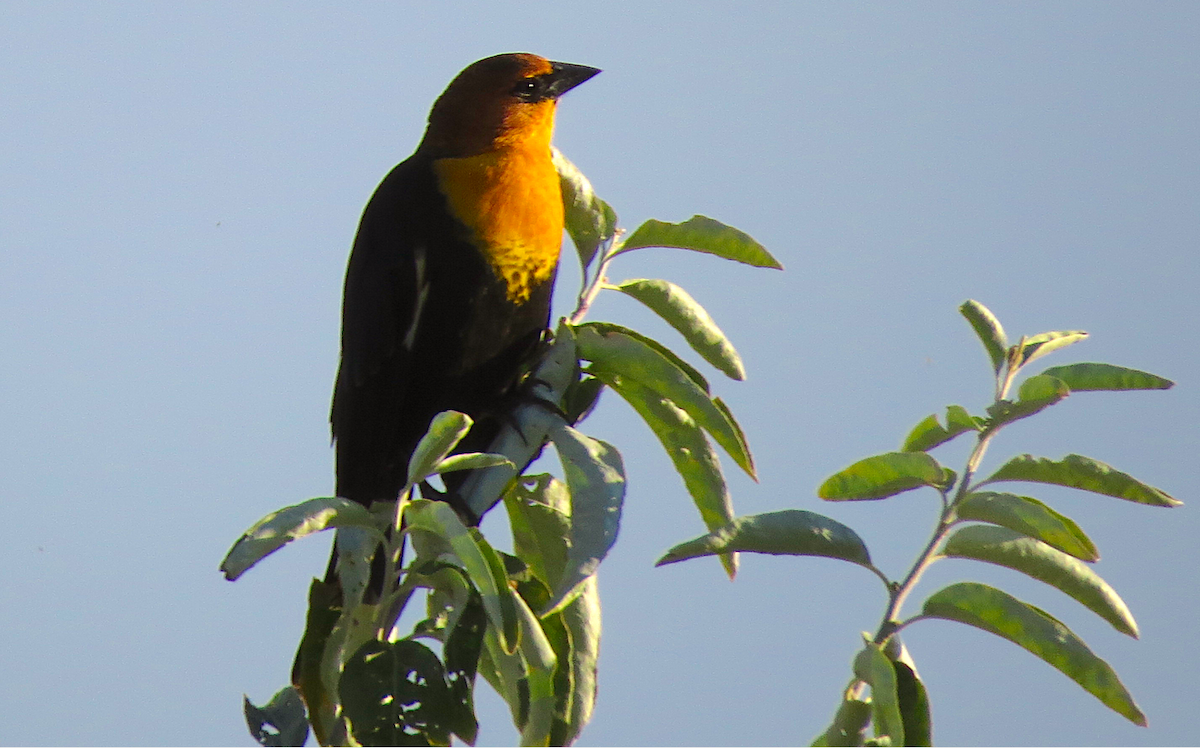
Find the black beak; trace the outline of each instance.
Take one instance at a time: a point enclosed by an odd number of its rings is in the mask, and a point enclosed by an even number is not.
[[[560,62],[551,62],[552,70],[548,77],[550,81],[546,90],[549,98],[557,98],[570,90],[600,73],[600,69],[587,66]]]

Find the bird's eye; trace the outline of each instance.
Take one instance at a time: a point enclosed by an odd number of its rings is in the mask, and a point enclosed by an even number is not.
[[[536,78],[526,78],[517,83],[513,92],[517,97],[527,100],[534,100],[539,96],[542,87]]]

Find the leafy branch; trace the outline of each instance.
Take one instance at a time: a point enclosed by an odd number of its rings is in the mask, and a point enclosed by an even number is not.
[[[817,492],[826,501],[880,500],[924,486],[936,490],[942,505],[931,536],[901,580],[893,581],[871,563],[866,546],[852,529],[820,514],[795,510],[739,518],[719,529],[670,549],[658,564],[732,551],[833,557],[864,566],[885,580],[889,598],[878,627],[854,661],[854,673],[832,722],[813,745],[931,745],[932,731],[927,693],[897,632],[919,621],[936,618],[960,622],[1006,638],[1054,666],[1110,708],[1142,726],[1146,719],[1111,667],[1091,651],[1081,639],[1051,615],[991,586],[970,582],[951,584],[926,598],[919,613],[903,619],[902,608],[931,564],[945,558],[971,559],[1008,567],[1061,590],[1129,636],[1138,637],[1137,623],[1117,593],[1087,565],[1100,557],[1094,545],[1075,522],[1034,498],[990,490],[992,483],[1023,482],[1065,486],[1152,506],[1173,507],[1181,503],[1164,492],[1096,460],[1074,454],[1057,461],[1025,455],[1013,458],[982,480],[976,478],[989,445],[1005,426],[1038,413],[1076,392],[1169,389],[1173,383],[1155,375],[1109,364],[1083,363],[1053,367],[1021,381],[1015,400],[1008,397],[1024,367],[1046,354],[1087,338],[1082,331],[1054,331],[1023,338],[1010,346],[998,319],[980,303],[970,300],[959,308],[982,342],[994,369],[993,399],[984,416],[974,416],[958,404],[947,407],[943,422],[934,414],[919,422],[905,438],[901,451],[867,457],[826,479]],[[929,455],[928,451],[970,432],[976,439],[960,476]],[[874,738],[865,736],[873,724]]]
[[[290,541],[330,528],[337,529],[338,584],[312,581],[308,619],[290,685],[260,709],[247,701],[246,712],[252,733],[263,745],[293,744],[311,728],[322,745],[449,745],[452,734],[471,744],[477,735],[472,688],[477,672],[508,702],[523,745],[571,744],[590,718],[594,700],[601,611],[594,574],[617,538],[626,482],[621,456],[614,447],[576,430],[607,386],[629,403],[662,442],[708,528],[725,526],[734,516],[714,442],[753,478],[755,470],[745,436],[733,416],[700,373],[662,343],[620,325],[585,320],[598,293],[609,289],[639,300],[670,324],[701,357],[734,380],[745,376],[737,351],[702,306],[681,288],[665,280],[639,279],[609,284],[611,261],[624,253],[647,247],[681,247],[764,268],[781,266],[748,235],[700,215],[678,225],[650,220],[626,237],[615,214],[568,159],[554,151],[563,190],[566,226],[579,254],[583,278],[575,310],[563,320],[532,367],[526,382],[532,398],[514,409],[485,454],[454,452],[473,424],[466,414],[439,413],[409,460],[408,481],[395,501],[365,507],[337,497],[312,499],[264,517],[236,542],[221,567],[231,581]],[[458,493],[476,518],[503,500],[513,534],[513,555],[497,552],[477,528],[467,526],[448,504],[419,498],[416,489],[434,476],[454,470],[471,470]],[[562,465],[562,476],[519,474],[550,443]],[[425,595],[426,617],[405,634],[398,621],[420,591]],[[372,562],[382,554],[384,592],[377,600],[367,594]],[[736,554],[720,556],[729,576],[736,572]],[[408,539],[416,553],[406,565],[402,560]],[[442,644],[441,657],[418,639]]]

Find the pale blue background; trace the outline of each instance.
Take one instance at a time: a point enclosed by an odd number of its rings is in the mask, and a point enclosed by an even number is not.
[[[614,277],[671,277],[704,303],[741,348],[750,381],[715,383],[749,432],[762,483],[731,477],[740,514],[798,507],[824,512],[859,529],[882,566],[896,576],[925,538],[937,505],[931,493],[853,505],[821,505],[814,489],[828,474],[865,455],[894,449],[912,423],[953,401],[979,412],[990,392],[986,357],[955,309],[967,297],[988,303],[1013,334],[1079,327],[1094,337],[1050,361],[1099,360],[1146,369],[1180,381],[1169,393],[1082,394],[1002,434],[987,465],[1024,451],[1055,457],[1074,451],[1107,461],[1190,502],[1180,510],[1153,509],[1071,491],[1034,491],[1080,522],[1105,554],[1097,569],[1122,593],[1142,625],[1143,641],[1128,640],[1063,594],[1011,572],[947,560],[924,587],[968,577],[995,582],[1062,618],[1114,665],[1147,712],[1152,728],[1139,730],[1018,647],[971,629],[935,621],[906,636],[933,698],[936,740],[948,744],[1192,744],[1198,645],[1196,473],[1200,382],[1196,335],[1200,166],[1200,5],[1193,3],[370,3],[351,10],[310,3],[9,3],[0,4],[0,450],[0,566],[0,742],[8,744],[247,744],[240,694],[262,701],[287,681],[309,578],[324,571],[326,538],[299,543],[230,585],[216,571],[227,546],[264,512],[331,490],[327,405],[336,362],[342,270],[361,209],[380,177],[416,145],[431,101],[466,63],[497,52],[525,50],[606,70],[563,100],[556,143],[583,168],[630,229],[649,217],[678,221],[702,212],[749,231],[788,266],[781,274],[667,250],[648,250],[619,260]],[[583,744],[784,744],[810,741],[833,711],[861,630],[875,628],[884,601],[877,580],[860,569],[826,560],[747,557],[735,584],[710,560],[653,570],[657,555],[702,527],[651,434],[612,396],[584,429],[620,447],[631,479],[621,539],[601,572],[605,622],[599,703]],[[595,316],[638,326],[679,347],[680,340],[625,299],[604,298]],[[481,695],[482,743],[516,739],[501,703]],[[574,298],[574,268],[566,263],[559,301]]]

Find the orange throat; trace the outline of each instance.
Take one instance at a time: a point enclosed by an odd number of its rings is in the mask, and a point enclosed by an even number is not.
[[[508,301],[519,305],[528,301],[534,287],[552,278],[560,252],[564,219],[559,178],[551,161],[548,144],[537,152],[522,148],[504,148],[465,158],[447,158],[434,161],[434,169],[452,214],[471,231],[474,243],[486,259],[497,277],[505,283]]]

